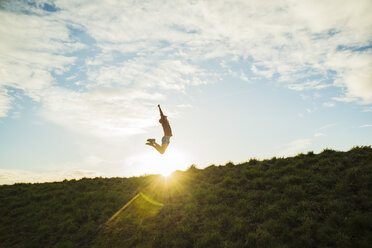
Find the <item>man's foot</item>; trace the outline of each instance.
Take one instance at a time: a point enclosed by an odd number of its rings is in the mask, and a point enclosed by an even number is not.
[[[147,141],[146,145],[153,146],[154,146],[155,140],[156,139],[147,139]]]

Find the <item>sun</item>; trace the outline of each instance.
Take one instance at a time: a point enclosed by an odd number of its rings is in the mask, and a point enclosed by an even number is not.
[[[153,174],[160,174],[165,177],[170,176],[174,171],[179,170],[186,170],[193,163],[191,158],[184,153],[174,148],[169,147],[164,154],[160,154],[155,151],[147,151],[141,154],[136,155],[130,158],[129,161],[133,170],[134,174],[138,175]]]

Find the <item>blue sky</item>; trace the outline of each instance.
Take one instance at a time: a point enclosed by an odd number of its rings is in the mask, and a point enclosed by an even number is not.
[[[357,145],[372,145],[372,21],[370,17],[372,2],[367,0],[347,1],[216,1],[1,1],[0,9],[0,184],[19,182],[38,182],[97,176],[132,176],[155,173],[168,173],[177,169],[185,169],[193,163],[202,168],[211,164],[223,164],[229,161],[242,162],[254,157],[259,159],[288,156],[312,150],[318,152],[325,148],[347,150]],[[158,122],[157,104],[161,104],[172,125],[174,136],[166,153],[162,155],[144,144],[147,138],[161,139],[162,129]]]

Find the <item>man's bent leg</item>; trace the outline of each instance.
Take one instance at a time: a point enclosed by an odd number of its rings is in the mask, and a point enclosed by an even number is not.
[[[166,146],[162,145],[160,146],[159,144],[155,143],[155,147],[154,145],[155,149],[161,154],[165,154],[164,153],[167,147],[167,144]]]

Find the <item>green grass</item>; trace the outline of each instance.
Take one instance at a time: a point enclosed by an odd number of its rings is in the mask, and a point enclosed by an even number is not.
[[[273,158],[269,160],[258,161],[253,159],[247,162],[235,165],[230,163],[224,166],[210,166],[202,170],[192,166],[185,172],[176,172],[168,181],[159,176],[150,176],[127,178],[99,178],[37,184],[20,184],[0,186],[0,247],[147,247],[369,247],[372,242],[372,147],[356,147],[347,152],[339,152],[326,149],[320,154],[308,153],[289,158]]]

